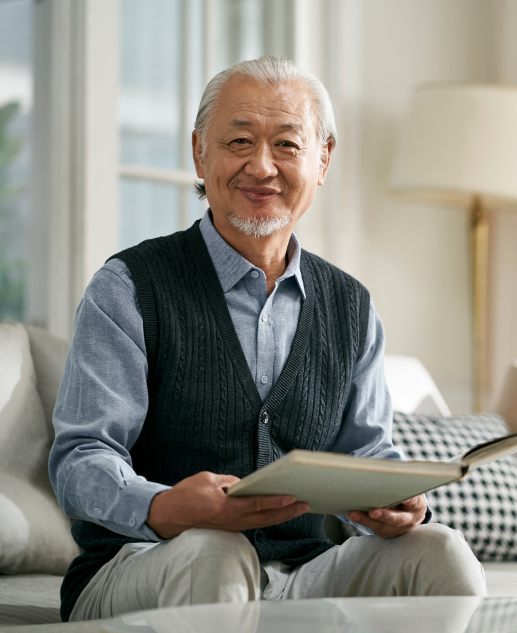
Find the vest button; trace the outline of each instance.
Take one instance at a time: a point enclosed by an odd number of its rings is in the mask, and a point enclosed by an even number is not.
[[[263,424],[267,424],[269,420],[269,416],[267,412],[265,410],[261,415],[261,420]]]

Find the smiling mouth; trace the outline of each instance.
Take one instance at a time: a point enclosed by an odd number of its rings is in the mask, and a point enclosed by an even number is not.
[[[249,200],[255,202],[265,202],[271,200],[282,193],[280,190],[274,188],[268,187],[237,187],[241,194],[245,196]]]

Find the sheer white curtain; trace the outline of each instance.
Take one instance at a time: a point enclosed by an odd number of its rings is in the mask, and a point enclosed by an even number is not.
[[[33,264],[29,287],[29,321],[43,325],[59,336],[70,337],[76,308],[89,280],[105,259],[118,250],[154,236],[166,234],[190,226],[206,207],[191,192],[195,176],[191,156],[191,133],[200,96],[208,80],[219,71],[237,61],[269,53],[287,57],[318,75],[327,87],[337,108],[339,128],[347,121],[348,132],[343,136],[324,191],[297,229],[305,247],[352,271],[360,245],[360,228],[355,171],[357,160],[356,141],[350,130],[357,129],[359,90],[360,0],[128,0],[47,0],[35,3],[35,87],[34,168],[32,188],[33,210],[31,224]]]
[[[30,170],[30,158],[31,152],[30,133],[33,100],[32,81],[32,28],[33,8],[31,0],[13,0],[9,2],[0,2],[0,320],[7,319],[22,321],[25,317],[27,282],[27,271],[29,263],[28,233]]]
[[[191,225],[203,212],[205,205],[197,199],[192,189],[195,174],[191,153],[191,134],[199,102],[206,83],[215,73],[240,60],[259,56],[266,53],[265,22],[273,6],[264,0],[154,0],[153,4],[145,0],[122,0],[120,7],[120,40],[121,62],[119,114],[120,125],[121,199],[120,246],[126,247],[153,236],[167,234]]]

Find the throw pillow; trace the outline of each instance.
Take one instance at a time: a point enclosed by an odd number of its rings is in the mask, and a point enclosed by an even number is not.
[[[428,502],[433,511],[433,521],[461,531],[480,561],[500,561],[517,560],[517,460],[514,455],[473,470],[462,481],[427,492]],[[398,413],[394,413],[393,432],[394,444],[402,446],[408,460],[445,461],[468,450],[475,445],[509,433],[506,423],[499,416],[490,414],[462,415],[448,417]],[[346,537],[361,534],[353,526],[342,524]]]
[[[35,371],[30,349],[28,334],[23,325],[9,322],[0,324],[0,573],[42,573],[63,574],[79,551],[70,534],[70,521],[63,513],[57,502],[48,477],[48,459],[52,438],[46,423],[42,405],[37,389]]]
[[[37,386],[49,432],[52,438],[54,437],[54,429],[52,421],[52,417],[64,369],[69,347],[69,343],[64,340],[54,336],[42,328],[34,326],[26,326],[29,336],[31,353],[36,372]]]

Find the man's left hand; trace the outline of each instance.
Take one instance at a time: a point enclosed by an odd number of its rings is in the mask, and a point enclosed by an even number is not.
[[[425,517],[427,508],[427,504],[425,495],[421,494],[390,508],[372,508],[368,513],[357,511],[352,511],[347,515],[350,520],[354,522],[370,529],[377,535],[384,538],[393,538],[402,534],[412,529],[417,525],[421,524]]]

